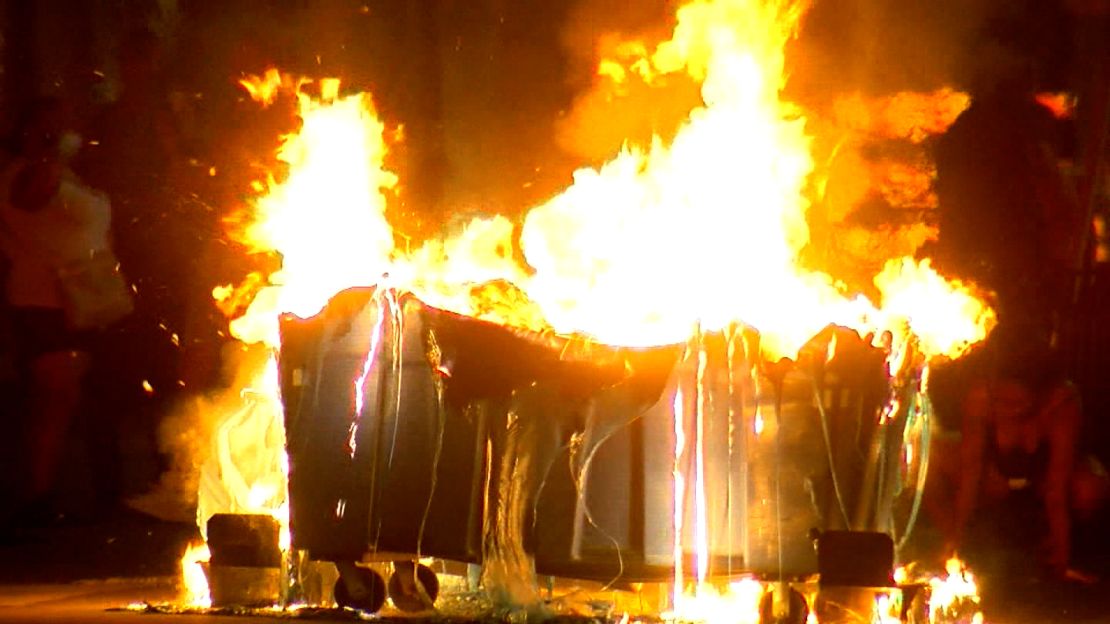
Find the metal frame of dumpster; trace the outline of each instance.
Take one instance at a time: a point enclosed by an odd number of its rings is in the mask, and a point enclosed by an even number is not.
[[[697,540],[708,546],[711,576],[746,574],[799,578],[819,572],[814,543],[817,532],[833,529],[888,531],[906,411],[916,387],[912,381],[891,386],[884,353],[849,331],[830,328],[811,341],[795,363],[768,364],[760,359],[757,333],[743,329],[695,336],[688,344],[644,350],[618,349],[518,331],[427,307],[412,297],[361,288],[339,295],[313,319],[282,319],[281,381],[286,418],[293,545],[318,560],[411,559],[422,556],[474,563],[483,561],[484,531],[498,521],[488,516],[508,503],[525,506],[516,525],[539,573],[602,581],[673,580],[676,541],[692,571]],[[523,446],[530,460],[513,493],[496,485],[510,445]],[[704,488],[687,487],[680,502],[682,532],[676,540],[674,472],[692,475],[700,469]],[[709,533],[697,536],[694,526],[701,515]],[[676,454],[677,435],[686,439]]]
[[[891,396],[883,352],[870,347],[852,331],[829,329],[813,340],[797,361],[767,365],[760,360],[757,334],[741,331],[696,336],[676,351],[664,385],[651,404],[636,405],[622,384],[593,393],[585,405],[582,441],[557,458],[540,494],[534,535],[537,569],[568,576],[646,581],[673,578],[676,543],[685,554],[683,566],[690,577],[702,566],[712,578],[751,574],[777,578],[800,578],[819,572],[814,540],[822,532],[832,530],[881,531],[890,527],[895,482],[879,483],[882,470],[866,468],[890,459],[889,444],[901,445],[901,436],[891,435],[898,423],[880,428],[880,413]],[[709,555],[705,563],[694,561],[699,539]],[[684,474],[685,488],[674,488],[674,473]]]

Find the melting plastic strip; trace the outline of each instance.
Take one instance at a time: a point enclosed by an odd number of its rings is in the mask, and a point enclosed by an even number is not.
[[[852,528],[842,493],[833,454],[827,415],[816,380],[813,376],[808,376],[810,381],[819,414],[826,453],[834,492],[846,531]]]
[[[932,405],[927,393],[923,387],[919,395],[919,399],[921,403],[920,417],[922,418],[920,443],[921,447],[916,489],[909,517],[904,532],[897,542],[896,551],[901,551],[907,543],[915,527],[922,503],[928,472],[930,456],[931,437]]]

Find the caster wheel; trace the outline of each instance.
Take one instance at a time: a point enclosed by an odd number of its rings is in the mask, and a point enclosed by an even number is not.
[[[781,617],[776,617],[774,610],[774,596],[772,592],[767,592],[760,601],[760,624],[805,624],[809,614],[809,608],[803,595],[795,589],[789,589],[788,599],[789,603],[787,613]]]
[[[434,571],[426,565],[398,564],[389,580],[388,587],[389,597],[397,608],[406,612],[417,612],[431,609],[438,595],[439,589],[439,581]]]
[[[386,599],[386,585],[384,580],[377,572],[364,568],[355,568],[355,571],[347,575],[341,575],[334,586],[334,597],[338,606],[376,614],[382,607]]]

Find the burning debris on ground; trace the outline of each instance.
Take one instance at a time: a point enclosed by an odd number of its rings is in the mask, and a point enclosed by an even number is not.
[[[165,189],[194,186],[218,207],[204,214],[212,244],[189,251],[221,266],[187,278],[185,307],[157,321],[191,380],[144,376],[134,384],[146,397],[182,405],[161,427],[172,462],[154,494],[132,502],[148,512],[167,499],[194,513],[197,534],[180,559],[180,600],[133,607],[144,612],[338,619],[773,622],[982,622],[978,545],[963,532],[973,506],[963,477],[954,504],[937,506],[935,473],[989,474],[983,463],[1018,457],[1024,480],[1042,486],[1053,573],[1072,575],[1068,487],[1080,481],[1077,428],[1038,414],[1075,404],[1032,386],[976,385],[1015,333],[1014,296],[1028,280],[999,281],[993,256],[960,265],[951,252],[952,168],[937,188],[938,154],[951,166],[951,136],[983,109],[982,75],[958,88],[947,68],[929,67],[908,83],[876,89],[875,76],[827,88],[813,74],[830,9],[787,0],[695,0],[674,3],[665,17],[621,13],[638,26],[591,37],[589,87],[563,101],[562,121],[521,121],[529,138],[543,122],[566,153],[516,148],[510,172],[533,171],[520,186],[497,180],[496,136],[462,149],[468,98],[455,53],[490,63],[530,62],[526,21],[583,20],[597,8],[534,8],[536,16],[484,1],[474,15],[381,3],[258,9],[276,28],[272,43],[242,34],[237,64],[204,91],[177,90],[148,117],[127,89],[110,110],[135,112],[161,151],[197,152],[146,180],[158,193],[108,189],[118,197],[162,203]],[[1039,155],[1028,181],[1043,209],[1088,202],[1087,223],[1105,208],[1099,157],[1064,168],[1040,143],[1003,156]],[[256,16],[243,8],[219,17],[191,3],[160,3],[161,27],[136,38],[138,49],[203,42],[205,25],[227,28]],[[1031,266],[1056,267],[1058,245],[1091,235],[1058,215],[1002,228]],[[1078,377],[1079,322],[1070,316],[1095,290],[1094,254],[1071,249],[1066,270],[1079,276],[1071,306],[1052,314],[1052,350],[1071,346]],[[121,231],[123,274],[151,251],[143,214]],[[1046,118],[1090,117],[1091,97],[1037,96]],[[146,322],[143,298],[175,273],[162,265],[181,255],[167,242],[167,257],[143,266],[137,322]],[[992,398],[980,422],[933,376],[965,370],[963,396]],[[324,38],[302,59],[292,18],[306,31],[341,22],[350,44]],[[962,463],[950,469],[943,423],[963,424]],[[120,71],[123,87],[156,68],[131,49]],[[1090,176],[1075,196],[1056,191],[1058,173]],[[1025,77],[1023,62],[1002,50],[998,76]],[[396,43],[355,44],[356,33],[392,30]],[[877,26],[890,17],[877,0],[856,8]],[[500,15],[497,37],[480,39],[486,9]],[[938,50],[956,47],[933,25],[921,25]],[[983,31],[1012,39],[1009,17]],[[981,421],[990,433],[982,449],[969,451]],[[125,165],[139,174],[166,165],[132,160]],[[953,22],[969,33],[980,6]],[[181,128],[165,131],[162,114],[171,110]],[[976,574],[953,551],[972,550]],[[219,350],[230,373],[215,383]],[[172,16],[200,20],[177,32]],[[115,161],[100,149],[100,174]],[[491,200],[472,200],[484,183]]]

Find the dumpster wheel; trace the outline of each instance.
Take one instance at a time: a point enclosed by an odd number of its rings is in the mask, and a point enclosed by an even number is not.
[[[399,609],[406,612],[417,612],[431,609],[438,595],[439,589],[439,582],[436,573],[426,565],[409,562],[396,562],[388,583],[388,590],[389,596],[395,606]]]
[[[349,566],[340,566],[341,573],[335,584],[334,591],[334,597],[338,606],[376,614],[382,607],[386,599],[386,584],[381,575],[370,569],[351,565]]]
[[[760,624],[803,624],[807,621],[809,614],[809,605],[801,592],[793,588],[786,588],[788,595],[788,605],[787,612],[780,617],[776,617],[774,613],[774,601],[773,592],[767,592],[760,603]]]

